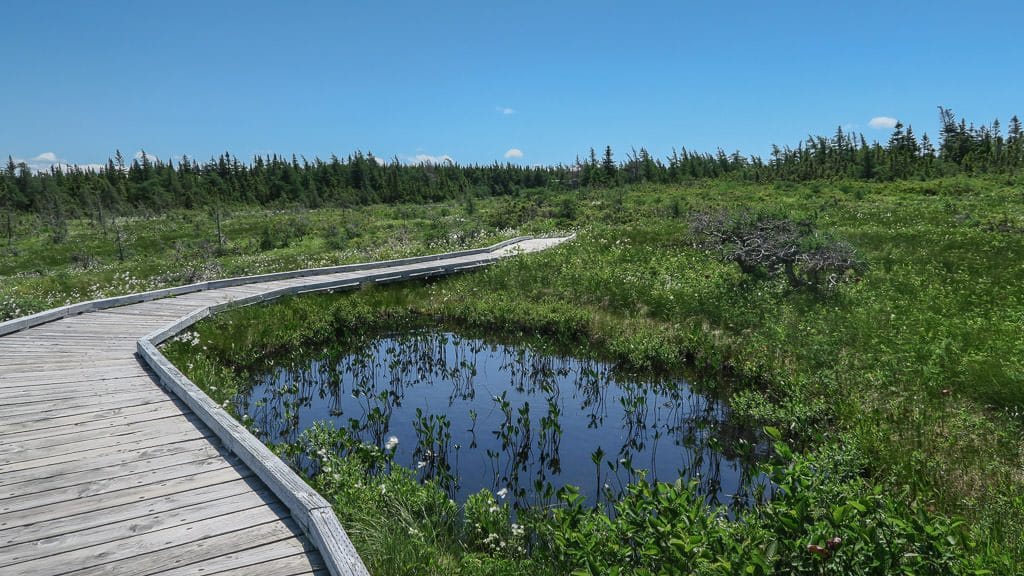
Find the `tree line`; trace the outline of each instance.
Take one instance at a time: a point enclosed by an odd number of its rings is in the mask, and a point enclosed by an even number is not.
[[[102,223],[117,214],[157,213],[174,208],[214,207],[229,204],[348,206],[378,203],[425,202],[509,194],[532,190],[569,190],[585,187],[605,187],[644,182],[673,183],[722,178],[756,182],[852,179],[875,181],[934,178],[959,174],[1015,174],[1024,164],[1024,130],[1015,115],[1004,132],[998,121],[980,127],[957,118],[951,110],[939,107],[940,131],[937,144],[926,133],[918,137],[910,126],[896,124],[887,143],[867,142],[864,135],[838,128],[832,136],[811,136],[794,147],[773,147],[768,159],[720,150],[712,154],[679,149],[666,158],[654,158],[644,149],[630,151],[619,161],[608,146],[600,155],[594,151],[568,165],[522,166],[513,164],[461,165],[454,162],[407,164],[396,158],[387,161],[359,151],[344,158],[314,159],[258,156],[246,164],[227,152],[204,163],[185,157],[176,163],[141,154],[127,162],[119,151],[101,170],[56,166],[40,173],[10,158],[0,172],[0,210],[6,214],[6,234],[11,235],[10,215],[14,212],[35,212],[57,222],[69,217],[89,215]]]

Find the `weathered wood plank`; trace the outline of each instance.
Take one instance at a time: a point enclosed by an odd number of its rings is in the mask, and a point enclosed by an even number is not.
[[[130,476],[171,467],[190,465],[198,462],[225,456],[214,446],[208,444],[190,451],[184,451],[156,457],[143,459],[126,458],[113,464],[85,470],[79,470],[67,474],[34,479],[19,483],[0,486],[0,501],[10,498],[21,497],[39,493],[71,488],[98,481],[105,481],[125,476]]]
[[[20,342],[36,342],[40,344],[54,344],[58,345],[66,343],[72,343],[100,342],[104,341],[117,342],[131,339],[133,334],[111,333],[103,333],[98,335],[88,334],[65,334],[56,329],[52,331],[47,328],[38,328],[24,333],[18,340]]]
[[[90,382],[70,383],[44,383],[32,385],[27,385],[20,389],[15,386],[6,386],[0,387],[0,401],[18,400],[22,403],[38,398],[42,399],[57,397],[63,397],[68,393],[82,395],[108,393],[130,393],[141,390],[149,390],[158,387],[151,379],[143,375],[131,377]]]
[[[108,333],[100,337],[88,339],[67,337],[69,338],[34,336],[30,331],[23,334],[32,335],[15,341],[8,340],[11,336],[4,337],[0,341],[5,347],[13,352],[20,351],[28,351],[58,354],[65,353],[87,353],[91,349],[100,349],[99,345],[105,340],[110,340],[104,345],[119,350],[125,341],[133,339],[131,334],[112,336]]]
[[[147,376],[129,376],[122,378],[97,381],[88,381],[76,383],[43,383],[27,385],[19,389],[17,386],[11,385],[0,387],[0,398],[7,399],[42,397],[50,397],[68,392],[75,392],[81,395],[94,394],[106,391],[114,392],[131,393],[143,390],[154,390],[160,387]]]
[[[40,508],[59,503],[75,501],[88,497],[96,497],[123,490],[156,484],[172,479],[189,476],[208,471],[235,467],[236,463],[219,456],[182,463],[178,465],[143,471],[114,477],[102,478],[43,491],[19,495],[0,499],[0,519],[8,514]]]
[[[117,431],[91,435],[86,434],[75,438],[63,438],[59,440],[32,440],[4,445],[0,446],[0,469],[21,462],[33,462],[60,455],[77,453],[114,444],[128,443],[146,439],[164,437],[177,433],[196,436],[202,435],[195,422],[191,420],[192,415],[163,418],[158,428],[150,422],[136,423]]]
[[[0,355],[0,370],[7,371],[13,371],[21,369],[37,369],[42,366],[56,367],[54,366],[67,367],[82,366],[86,365],[93,366],[101,366],[122,364],[126,362],[125,348],[120,351],[97,351],[93,354],[82,353],[78,354],[51,355]]]
[[[206,437],[198,437],[190,440],[139,448],[135,450],[100,453],[93,453],[84,458],[16,471],[10,471],[0,476],[0,493],[4,493],[11,484],[22,484],[21,487],[11,488],[23,494],[50,488],[49,483],[61,483],[65,485],[74,483],[74,475],[87,475],[94,474],[96,470],[129,468],[128,473],[133,465],[138,462],[198,451],[210,452],[210,456],[222,454],[220,445],[211,441]]]
[[[19,412],[15,411],[10,411],[0,408],[0,430],[8,425],[22,424],[81,415],[114,409],[134,407],[152,403],[165,401],[171,398],[162,389],[155,387],[150,390],[131,391],[121,394],[106,402],[95,402],[79,405],[70,405],[66,402],[60,402],[58,406],[42,409],[38,406],[28,411]]]
[[[94,354],[123,355],[123,343],[116,346],[108,345],[100,347],[86,343],[77,343],[70,341],[63,341],[51,340],[47,341],[49,346],[40,346],[37,340],[10,341],[0,338],[0,359],[35,358],[40,356],[53,357],[61,359],[69,355],[87,355]],[[116,330],[112,326],[110,330]]]
[[[103,441],[87,447],[79,446],[75,449],[61,452],[52,451],[44,456],[35,455],[9,462],[0,461],[0,484],[5,483],[7,478],[14,472],[37,470],[56,465],[70,465],[74,463],[84,463],[83,467],[88,464],[89,459],[112,454],[129,454],[168,445],[202,439],[219,442],[207,428],[186,429],[175,432],[145,431],[126,437],[119,438],[119,442],[115,444]]]
[[[130,329],[138,325],[146,325],[165,320],[173,314],[161,315],[151,314],[143,314],[139,311],[115,312],[111,313],[97,312],[78,317],[55,322],[20,333],[14,338],[29,338],[36,334],[84,331],[94,331],[100,327],[122,327]]]
[[[67,566],[84,567],[67,574],[108,574],[112,572],[125,576],[132,574],[151,574],[166,566],[166,561],[174,557],[193,560],[209,557],[223,550],[210,550],[211,543],[216,542],[222,547],[250,546],[280,540],[293,534],[283,528],[280,518],[282,511],[280,504],[247,509],[189,523],[118,539],[115,544],[96,546],[49,555],[11,565],[10,569],[34,573],[52,573],[55,569],[66,570]],[[117,561],[116,569],[109,565]]]
[[[149,389],[145,386],[136,384],[130,384],[122,387],[114,385],[109,387],[97,384],[92,388],[89,383],[80,383],[63,389],[51,389],[33,393],[27,392],[21,396],[11,393],[3,393],[3,402],[6,406],[11,407],[21,404],[48,402],[55,406],[57,401],[72,400],[83,395],[90,395],[94,398],[117,396],[121,394],[130,394]]]
[[[52,435],[66,434],[69,430],[80,431],[120,425],[130,421],[126,418],[142,415],[151,416],[156,413],[167,414],[180,414],[181,408],[178,402],[169,398],[163,402],[116,408],[104,411],[60,418],[53,418],[42,422],[0,423],[0,442],[14,441]]]
[[[25,383],[52,384],[64,383],[65,384],[93,382],[130,377],[151,377],[152,373],[144,365],[137,368],[123,369],[116,371],[78,371],[68,370],[51,373],[40,372],[36,377],[26,374],[16,376],[12,375],[8,377],[0,375],[0,383]]]
[[[217,469],[162,481],[158,483],[128,488],[116,491],[59,502],[28,509],[24,509],[0,514],[0,529],[25,526],[60,518],[64,518],[99,510],[103,510],[130,503],[153,499],[173,494],[230,482],[252,475],[250,471],[224,467]]]
[[[186,565],[194,568],[209,560],[217,558],[223,554],[225,550],[248,550],[289,539],[300,539],[301,535],[290,522],[274,522],[249,527],[233,532],[213,536],[187,544],[127,558],[118,562],[116,572],[120,576],[147,576],[160,573],[172,567]],[[107,565],[99,565],[82,570],[68,573],[71,576],[91,576],[111,573]],[[317,555],[311,551],[310,556]]]
[[[180,409],[172,403],[148,405],[143,412],[40,430],[35,429],[7,434],[0,434],[0,455],[10,452],[22,452],[28,450],[40,450],[50,447],[125,435],[132,431],[157,427],[162,428],[164,423],[172,426],[179,425],[187,422]]]
[[[26,543],[55,537],[121,521],[146,518],[153,514],[167,512],[191,506],[200,506],[242,494],[254,494],[268,497],[273,495],[261,483],[250,477],[187,490],[163,496],[95,510],[34,523],[26,526],[17,526],[0,531],[0,556],[4,553],[4,546]]]
[[[94,353],[123,355],[126,348],[125,343],[116,346],[108,345],[101,346],[87,344],[75,347],[71,346],[53,346],[45,347],[32,344],[23,344],[11,345],[0,349],[0,355],[9,355],[13,358],[38,358],[44,363],[46,359],[62,360],[72,357],[78,357]],[[31,349],[24,348],[31,345]]]
[[[259,509],[262,513],[255,517],[268,520],[276,517],[267,510],[281,514],[281,505],[268,493],[259,494],[251,491],[245,493],[202,504],[183,507],[170,511],[153,513],[145,517],[118,521],[110,521],[102,525],[40,540],[0,548],[0,568],[39,559],[109,544],[121,548],[127,544],[124,540],[140,534],[157,533],[188,524],[187,530],[194,530],[201,522]],[[165,538],[167,534],[160,534],[159,538]]]
[[[150,302],[129,307],[111,309],[92,314],[99,318],[118,321],[129,320],[140,317],[167,320],[181,315],[182,311],[193,308],[197,305],[181,296],[168,299]]]
[[[5,382],[9,382],[20,376],[26,380],[30,380],[34,369],[41,372],[39,368],[45,368],[48,374],[60,371],[79,375],[91,371],[103,371],[116,375],[131,371],[138,373],[140,367],[135,359],[129,356],[120,359],[108,360],[76,360],[47,362],[46,364],[24,365],[10,368],[9,378],[5,378]]]
[[[144,375],[149,374],[144,367],[137,363],[133,364],[127,359],[124,365],[114,370],[108,367],[90,368],[73,368],[49,370],[44,367],[35,372],[18,372],[6,373],[0,376],[0,382],[30,382],[47,383],[70,382],[80,382],[92,380],[104,380],[134,375]]]
[[[14,422],[25,419],[30,421],[47,418],[49,414],[58,415],[63,415],[100,410],[113,406],[126,406],[132,403],[141,403],[157,401],[162,401],[168,397],[166,392],[162,388],[156,387],[149,389],[141,388],[112,396],[88,396],[62,399],[59,403],[44,401],[14,405],[10,404],[0,405],[0,420]]]
[[[164,572],[159,572],[160,576],[192,576],[196,575],[221,576],[296,576],[310,574],[325,567],[318,554],[310,554],[315,550],[311,545],[304,543],[304,539],[297,538],[280,541],[239,552],[235,552],[207,560],[202,562],[181,567]]]

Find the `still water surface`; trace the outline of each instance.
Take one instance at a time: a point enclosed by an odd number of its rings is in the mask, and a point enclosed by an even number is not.
[[[643,473],[649,481],[695,480],[710,503],[732,507],[749,505],[763,479],[753,475],[751,463],[763,454],[765,448],[751,435],[729,425],[727,408],[720,402],[694,392],[683,378],[640,379],[617,373],[610,364],[549,353],[523,345],[499,344],[446,332],[423,331],[371,338],[357,353],[319,353],[261,373],[251,390],[235,399],[239,414],[248,414],[266,442],[292,442],[316,421],[329,421],[352,432],[361,442],[384,446],[392,436],[398,439],[395,462],[416,470],[421,478],[436,477],[458,502],[483,488],[505,495],[517,506],[551,503],[553,491],[564,485],[576,485],[590,502],[612,500]],[[728,447],[747,446],[742,458]]]

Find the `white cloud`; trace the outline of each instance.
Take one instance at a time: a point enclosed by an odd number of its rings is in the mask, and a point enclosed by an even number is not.
[[[89,170],[98,171],[105,168],[105,164],[85,163],[73,163],[61,158],[55,152],[43,152],[29,159],[19,158],[11,158],[16,165],[25,164],[31,172],[49,172],[53,166],[59,166],[66,169],[76,166],[84,170]]]
[[[144,154],[152,164],[156,162],[160,159],[155,155],[151,153],[140,150],[133,155],[133,158],[141,163],[143,155]]]
[[[495,108],[499,112],[504,115],[511,115],[516,113],[516,110],[510,107],[505,107],[499,106]]]
[[[879,116],[871,119],[868,124],[871,128],[878,129],[889,129],[894,128],[898,121],[896,118],[884,116]]]
[[[439,165],[447,163],[454,163],[454,159],[450,156],[446,154],[439,156],[435,156],[422,153],[408,159],[410,164],[419,165],[424,165],[428,164],[433,165]]]
[[[522,151],[517,148],[512,148],[504,153],[504,158],[522,158],[524,155]]]

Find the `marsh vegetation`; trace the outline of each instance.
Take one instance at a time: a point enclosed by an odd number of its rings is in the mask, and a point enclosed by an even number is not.
[[[174,189],[166,164],[117,168],[101,177],[121,196],[87,195],[110,190],[94,175],[3,175],[0,319],[72,301],[210,278],[411,255],[484,245],[519,234],[577,231],[576,240],[548,252],[517,257],[472,274],[329,296],[307,296],[221,314],[165,348],[167,355],[218,402],[237,402],[235,411],[333,503],[340,518],[373,573],[524,574],[693,572],[710,574],[1021,573],[1024,550],[1024,196],[1018,171],[1024,157],[1018,121],[1004,138],[998,130],[969,128],[944,114],[942,142],[934,149],[901,128],[887,145],[867,145],[841,133],[774,154],[772,161],[684,153],[662,163],[641,152],[617,163],[610,155],[544,170],[504,167],[392,166],[362,159],[305,165],[281,160],[245,171],[226,159],[187,170],[193,205],[157,191]],[[372,434],[374,406],[315,415],[301,400],[320,393],[302,383],[301,373],[336,374],[343,359],[372,353],[382,336],[423,332],[502,336],[486,346],[545,340],[557,353],[612,374],[686,375],[687,388],[634,390],[634,396],[695,403],[693,415],[715,406],[701,440],[728,457],[768,453],[751,474],[771,480],[773,495],[742,508],[717,507],[707,488],[634,459],[632,468],[649,470],[641,482],[624,481],[606,501],[595,479],[551,483],[550,500],[517,509],[490,479],[456,493],[415,454],[417,432],[434,442],[456,427],[453,413],[424,412],[389,449],[390,431]],[[579,450],[595,471],[619,449],[603,445],[601,459],[589,445]],[[255,410],[263,386],[289,387],[298,387]],[[530,419],[531,445],[537,450],[542,415]],[[441,393],[443,406],[466,373],[461,371]],[[520,409],[509,401],[512,432]],[[577,385],[559,383],[562,398]],[[748,251],[751,240],[770,251]],[[621,419],[602,424],[620,430]]]
[[[559,505],[532,516],[517,514],[524,554],[500,554],[480,542],[511,535],[511,508],[495,496],[474,495],[460,509],[436,482],[419,483],[417,473],[394,463],[392,454],[318,427],[279,451],[293,456],[323,450],[332,473],[311,472],[310,482],[336,500],[339,514],[371,566],[385,573],[414,569],[475,572],[569,572],[589,565],[597,573],[628,561],[656,571],[680,564],[707,572],[732,573],[739,566],[765,572],[841,571],[844,566],[876,566],[875,572],[898,570],[965,572],[978,568],[1013,574],[1022,551],[1021,410],[1021,300],[1022,200],[1018,187],[1004,180],[955,179],[915,183],[877,184],[850,182],[766,186],[706,183],[682,187],[650,186],[508,200],[533,203],[541,214],[567,200],[576,203],[575,220],[561,219],[555,209],[523,226],[537,231],[574,227],[581,232],[575,241],[554,251],[513,259],[481,272],[430,283],[290,300],[268,307],[238,310],[198,325],[199,346],[174,345],[167,352],[221,402],[247,392],[272,361],[278,367],[293,355],[319,354],[326,346],[372,334],[440,327],[459,333],[475,330],[550,339],[580,358],[600,357],[624,371],[690,369],[693,386],[727,402],[732,424],[777,435],[773,463],[761,469],[779,489],[775,498],[722,525],[698,488],[685,484],[634,484],[607,513],[570,489],[557,494]],[[855,247],[869,268],[826,292],[793,286],[783,274],[750,274],[694,244],[691,214],[766,206]],[[674,546],[616,548],[611,542],[653,542],[661,529],[676,535]],[[509,209],[502,199],[477,202],[476,214]],[[667,520],[663,527],[644,523],[652,513]],[[487,534],[473,536],[474,525],[489,526]],[[381,509],[395,521],[380,525]],[[498,518],[478,518],[496,507]]]

